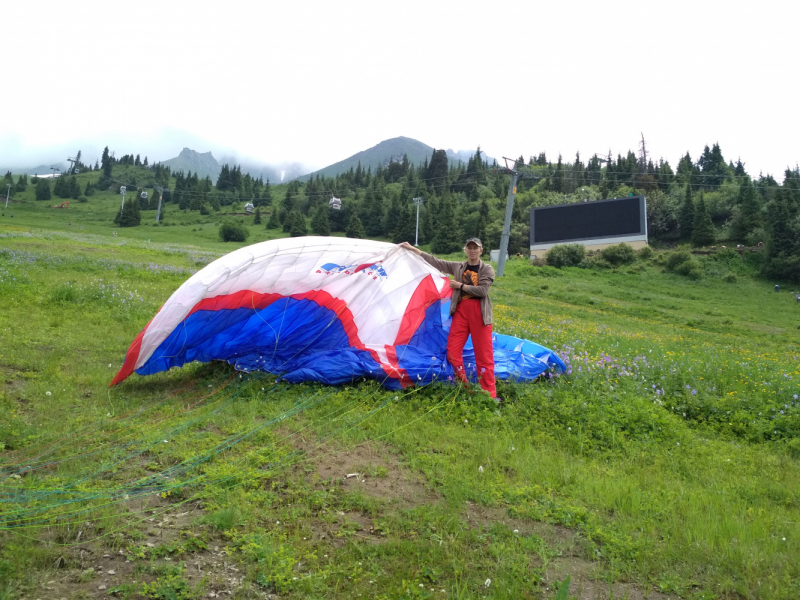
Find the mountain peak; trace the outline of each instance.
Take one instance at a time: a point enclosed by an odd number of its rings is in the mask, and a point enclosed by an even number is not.
[[[200,153],[185,146],[180,152],[179,156],[162,162],[161,164],[165,166],[169,166],[173,172],[182,171],[186,172],[191,171],[202,178],[209,176],[214,182],[218,178],[221,168],[219,164],[210,151],[204,153]]]

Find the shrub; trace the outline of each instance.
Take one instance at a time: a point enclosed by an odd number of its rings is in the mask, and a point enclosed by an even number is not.
[[[228,221],[221,224],[219,230],[219,237],[225,242],[244,242],[248,238],[250,233],[248,229],[241,223],[232,222]]]
[[[584,246],[580,244],[565,244],[553,246],[547,253],[546,258],[548,265],[558,268],[570,266],[577,266],[583,261],[586,255],[586,251]]]
[[[646,246],[639,250],[638,255],[640,259],[644,260],[648,260],[653,257],[654,252],[650,246]]]
[[[681,250],[670,254],[667,258],[665,266],[667,270],[687,277],[696,280],[702,278],[703,274],[703,270],[701,265],[698,260],[687,251]]]
[[[670,253],[667,257],[665,262],[665,266],[668,271],[675,271],[678,266],[692,259],[692,255],[688,251],[682,250],[676,252]]]
[[[690,259],[679,264],[674,270],[675,273],[682,275],[694,280],[702,279],[703,273],[702,268],[699,262],[694,257],[690,257]]]
[[[601,256],[612,265],[616,266],[624,264],[629,264],[635,262],[636,258],[636,253],[632,247],[625,243],[622,243],[604,248],[601,252]]]
[[[78,202],[81,203],[86,203],[88,202],[88,198],[84,195],[82,195],[78,197]]]
[[[727,283],[735,283],[737,282],[737,278],[735,274],[733,273],[727,273],[723,278],[723,280]]]

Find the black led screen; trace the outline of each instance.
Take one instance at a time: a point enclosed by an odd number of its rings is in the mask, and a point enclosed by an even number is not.
[[[531,245],[561,241],[632,235],[644,235],[646,226],[643,213],[644,199],[639,196],[609,200],[605,200],[531,209]]]

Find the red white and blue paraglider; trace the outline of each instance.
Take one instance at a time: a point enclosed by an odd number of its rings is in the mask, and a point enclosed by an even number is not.
[[[451,379],[453,373],[445,355],[450,322],[448,310],[450,291],[446,278],[413,253],[389,243],[357,239],[311,236],[268,241],[236,250],[206,266],[181,285],[130,346],[123,366],[111,383],[117,385],[133,373],[149,375],[194,361],[226,360],[242,371],[268,371],[290,382],[313,381],[339,385],[367,376],[393,389]],[[497,378],[529,382],[550,369],[566,370],[563,362],[550,350],[532,342],[495,333],[493,341]],[[469,342],[463,356],[469,378],[476,380],[474,356]]]

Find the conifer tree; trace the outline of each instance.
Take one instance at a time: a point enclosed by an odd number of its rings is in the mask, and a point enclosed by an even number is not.
[[[703,197],[702,192],[695,209],[693,228],[691,237],[692,245],[696,247],[700,247],[712,245],[715,240],[715,233],[714,226]]]
[[[745,177],[740,184],[738,197],[737,201],[738,209],[734,216],[731,226],[731,234],[734,239],[741,241],[745,241],[748,235],[755,229],[762,226],[763,222],[761,214],[761,207],[756,196],[755,190],[749,178]]]
[[[132,227],[140,225],[141,219],[139,202],[135,198],[131,198],[126,202],[124,207],[123,207],[119,216],[119,225],[122,227]]]
[[[329,236],[330,234],[329,207],[321,203],[316,209],[311,224],[311,229],[314,234],[322,236]]]
[[[74,175],[69,178],[69,197],[73,199],[77,199],[80,195],[80,188],[76,178]]]
[[[391,231],[391,235],[393,243],[399,243],[404,242],[414,243],[415,239],[415,208],[412,206],[401,206],[398,215],[397,222],[393,224]]]
[[[300,210],[295,210],[287,217],[286,221],[291,221],[290,230],[289,232],[291,237],[298,237],[307,235],[308,233],[307,225],[305,217]]]
[[[257,207],[255,210],[253,223],[256,225],[260,225],[262,222],[260,207]]]
[[[463,247],[460,232],[460,228],[456,220],[455,208],[452,200],[449,194],[445,193],[442,197],[437,216],[437,230],[431,246],[432,251],[437,254],[446,254],[456,252]]]
[[[261,197],[261,206],[271,206],[272,202],[272,196],[270,183],[268,179],[264,185]]]
[[[45,179],[39,179],[39,180],[36,186],[36,192],[35,192],[37,200],[51,200],[51,192],[49,182]]]
[[[108,145],[104,149],[102,156],[101,161],[103,172],[103,177],[107,179],[111,177],[112,171],[112,159],[109,152]]]
[[[347,225],[345,233],[346,237],[350,238],[363,239],[367,236],[366,235],[362,222],[354,211]]]
[[[694,202],[692,196],[691,184],[687,184],[684,200],[681,206],[679,217],[679,225],[681,236],[685,238],[691,238],[695,219],[695,211]]]
[[[24,174],[19,176],[16,183],[13,188],[15,192],[24,192],[27,187],[27,175]]]
[[[266,226],[266,229],[280,229],[281,225],[278,215],[278,208],[273,206],[270,217]]]
[[[797,246],[795,233],[792,228],[791,223],[791,214],[787,201],[781,197],[770,203],[767,212],[767,222],[769,233],[769,238],[767,244],[767,255],[769,259],[774,259],[780,256],[788,257],[800,250]]]
[[[555,171],[551,181],[551,189],[556,192],[563,193],[564,191],[564,172],[562,160],[562,156],[559,154],[558,160]]]

